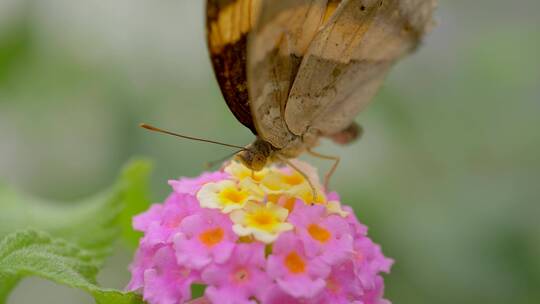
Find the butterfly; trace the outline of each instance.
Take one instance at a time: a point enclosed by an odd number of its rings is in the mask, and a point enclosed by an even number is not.
[[[140,126],[150,130],[190,139],[218,144],[240,149],[235,158],[254,171],[259,171],[270,162],[278,161],[285,163],[309,179],[304,173],[289,160],[307,152],[315,156],[336,161],[325,177],[325,187],[339,162],[339,157],[323,155],[313,151],[320,138],[328,138],[339,144],[348,144],[360,136],[361,129],[354,121],[357,114],[363,110],[377,92],[389,70],[398,60],[416,49],[433,24],[432,15],[436,4],[434,0],[206,0],[206,15],[207,43],[213,68],[222,93],[229,108],[240,123],[249,128],[256,137],[253,143],[244,147],[182,135],[144,124]]]
[[[341,144],[346,144],[358,137],[360,130],[354,119],[359,112],[363,110],[377,92],[389,70],[398,60],[416,49],[433,24],[432,17],[436,0],[207,0],[207,42],[214,71],[227,105],[239,122],[251,130],[256,137],[255,141],[237,154],[236,158],[253,170],[261,170],[269,161],[286,161],[307,151],[316,154],[312,150],[322,136]]]

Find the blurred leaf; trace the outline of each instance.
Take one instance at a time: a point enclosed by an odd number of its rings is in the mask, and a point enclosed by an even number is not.
[[[16,230],[30,228],[43,230],[76,243],[83,248],[99,251],[107,250],[112,240],[116,237],[118,228],[114,226],[121,207],[121,194],[117,191],[107,191],[90,199],[68,205],[49,202],[18,192],[4,185],[0,185],[0,205],[3,211],[0,215],[0,236],[4,236]]]
[[[17,276],[6,274],[2,274],[4,273],[0,272],[0,304],[2,304],[6,302],[7,298],[10,293],[16,286],[19,282],[21,278]]]
[[[29,17],[25,15],[4,34],[0,39],[0,83],[13,72],[13,70],[19,63],[23,63],[32,47],[31,38],[31,29]]]
[[[35,275],[69,286],[82,289],[92,294],[98,303],[136,303],[141,302],[136,295],[124,294],[119,291],[102,289],[95,285],[95,277],[104,259],[111,250],[111,246],[121,230],[124,237],[132,243],[137,242],[138,236],[130,227],[131,216],[145,209],[148,204],[148,176],[152,166],[149,161],[136,160],[129,163],[122,172],[118,182],[108,190],[91,198],[67,205],[50,202],[17,192],[4,185],[0,185],[0,206],[3,211],[0,215],[0,237],[7,236],[0,244],[0,303],[4,302],[10,292],[24,276]],[[42,230],[60,238],[54,239],[44,232],[30,231],[12,234],[12,231],[29,228]]]
[[[118,182],[108,190],[91,198],[70,204],[60,204],[39,199],[23,193],[19,193],[4,185],[0,185],[0,207],[2,211],[0,215],[0,237],[17,230],[30,228],[46,231],[57,237],[64,238],[87,250],[94,250],[104,257],[109,253],[111,244],[119,234],[121,227],[124,236],[134,242],[137,237],[129,226],[130,219],[134,214],[143,210],[147,204],[146,182],[151,166],[149,162],[140,160],[129,163],[124,170]]]
[[[98,265],[101,257],[90,251],[82,249],[75,244],[60,239],[54,238],[43,232],[29,230],[10,234],[0,241],[0,287],[0,303],[5,303],[8,295],[15,282],[26,276],[36,276],[75,288],[84,290],[92,295],[98,304],[142,303],[140,297],[134,294],[110,289],[104,289],[97,286],[95,278],[98,272]]]
[[[123,184],[123,194],[124,208],[120,216],[120,223],[122,230],[123,239],[132,247],[137,247],[139,238],[142,236],[142,233],[134,231],[131,227],[131,223],[133,216],[142,212],[147,209],[150,203],[149,177],[153,167],[151,161],[144,159],[133,161],[124,169],[121,176],[121,180]]]

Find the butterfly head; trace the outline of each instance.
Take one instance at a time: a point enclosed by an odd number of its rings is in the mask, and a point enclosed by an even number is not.
[[[272,155],[275,150],[271,144],[261,139],[257,138],[254,142],[246,147],[246,148],[235,155],[235,159],[239,160],[243,164],[247,167],[255,171],[259,171],[263,169],[267,164],[269,159]]]

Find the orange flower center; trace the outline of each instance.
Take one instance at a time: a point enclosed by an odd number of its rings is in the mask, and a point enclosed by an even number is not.
[[[289,197],[285,199],[283,203],[283,207],[286,208],[289,212],[289,214],[293,211],[296,200],[296,198],[294,197]]]
[[[221,199],[224,203],[229,204],[242,204],[247,197],[247,194],[244,192],[234,188],[226,188],[220,193]]]
[[[316,224],[312,224],[308,227],[308,231],[312,238],[322,243],[326,243],[331,237],[331,233],[326,229]]]
[[[361,251],[357,251],[355,255],[356,255],[356,257],[357,261],[361,263],[362,261],[363,263],[364,257],[364,256],[362,252]]]
[[[248,280],[249,276],[249,275],[248,271],[244,268],[239,268],[234,274],[234,281],[240,283]]]
[[[285,265],[286,267],[291,273],[296,274],[300,274],[305,272],[305,268],[306,266],[304,260],[294,251],[290,253],[285,257]]]
[[[200,234],[199,237],[200,241],[207,246],[211,247],[221,242],[224,236],[224,232],[222,228],[219,227],[217,228],[210,229]]]
[[[271,202],[275,204],[277,204],[280,198],[281,198],[281,194],[268,194],[267,197],[267,201]]]
[[[180,275],[184,277],[188,277],[191,273],[191,270],[187,268],[182,268],[180,271]]]
[[[258,213],[253,217],[253,221],[257,223],[258,226],[263,226],[263,227],[272,225],[274,223],[274,219],[273,215],[266,213]]]
[[[334,293],[338,293],[340,290],[340,286],[334,279],[330,278],[325,282],[327,282],[327,286],[328,290],[329,290]]]
[[[280,205],[285,208],[289,211],[289,214],[293,211],[296,200],[296,198],[291,196],[289,196],[282,194],[268,194],[267,199],[270,202]]]

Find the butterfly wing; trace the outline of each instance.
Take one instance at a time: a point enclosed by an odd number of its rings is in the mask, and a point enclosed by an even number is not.
[[[301,62],[304,55],[320,27],[328,7],[328,0],[261,0],[261,8],[256,25],[250,35],[248,41],[248,80],[251,110],[259,136],[277,148],[282,148],[298,137],[290,132],[284,120],[284,113],[288,95],[300,67]]]
[[[432,13],[436,0],[343,0],[330,19],[317,34],[304,57],[287,100],[284,117],[289,130],[296,135],[303,135],[308,129],[313,128],[323,135],[335,134],[349,126],[356,116],[374,96],[392,65],[399,59],[416,48],[432,22]]]
[[[258,1],[253,0],[207,0],[206,18],[207,34],[207,42],[214,71],[224,98],[230,110],[238,120],[255,134],[257,133],[250,110],[246,68],[247,54],[247,37],[257,14]]]

